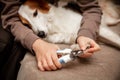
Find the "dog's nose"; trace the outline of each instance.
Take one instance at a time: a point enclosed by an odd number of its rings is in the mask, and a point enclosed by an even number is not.
[[[45,38],[46,36],[45,32],[44,31],[40,31],[38,34],[39,37],[41,38]]]

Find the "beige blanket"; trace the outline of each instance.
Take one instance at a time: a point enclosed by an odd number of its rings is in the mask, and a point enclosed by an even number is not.
[[[28,53],[26,55],[21,63],[21,67],[19,71],[17,80],[120,80],[120,79],[118,79],[120,75],[120,50],[117,49],[113,47],[110,47],[106,45],[101,44],[101,46],[102,50],[94,54],[91,58],[85,59],[78,59],[69,63],[65,64],[61,70],[54,71],[50,71],[42,72],[38,70],[35,57]],[[61,47],[66,47],[64,46],[63,46]]]

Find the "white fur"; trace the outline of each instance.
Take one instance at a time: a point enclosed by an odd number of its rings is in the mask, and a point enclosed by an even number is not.
[[[62,7],[58,7],[58,8],[54,6],[51,5],[51,6],[50,10],[48,14],[44,14],[40,12],[38,14],[36,17],[33,17],[33,12],[34,14],[35,10],[32,10],[27,6],[22,5],[19,10],[19,14],[26,19],[27,19],[32,26],[33,31],[37,34],[40,31],[45,31],[45,32],[47,35],[46,40],[50,42],[57,43],[65,43],[69,44],[74,43],[77,36],[77,33],[80,27],[80,24],[82,17],[80,14],[73,11],[69,9],[66,9]]]
[[[30,7],[26,5],[22,5],[19,10],[18,12],[19,14],[20,15],[28,21],[31,25],[33,30],[36,34],[40,31],[43,31],[48,32],[47,25],[49,23],[45,23],[47,22],[47,18],[46,18],[45,14],[39,12],[37,16],[35,17],[33,16],[33,12],[34,13],[36,9],[33,10],[29,8]]]
[[[40,31],[45,31],[45,32],[47,35],[48,36],[44,39],[47,40],[49,42],[56,43],[60,43],[71,44],[75,43],[75,40],[77,36],[77,33],[80,27],[82,16],[80,14],[73,11],[69,9],[66,9],[62,7],[56,7],[51,5],[50,12],[49,10],[48,14],[45,14],[39,11],[38,15],[35,17],[33,17],[33,13],[34,13],[36,9],[33,10],[31,9],[26,5],[27,6],[23,5],[22,5],[19,10],[19,14],[27,20],[29,21],[29,22],[32,26],[33,31],[37,34]],[[107,27],[106,25],[104,26],[101,25],[100,32],[100,36],[102,39],[106,39],[108,41],[112,42],[112,45],[116,46],[117,43],[117,47],[119,47],[120,49],[120,37],[118,35],[108,28]]]

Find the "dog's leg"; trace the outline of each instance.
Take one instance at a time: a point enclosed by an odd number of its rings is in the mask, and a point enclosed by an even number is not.
[[[75,36],[71,36],[70,34],[58,33],[50,35],[45,39],[49,42],[56,43],[62,43],[69,44],[73,44],[75,41]]]
[[[69,47],[73,50],[80,50],[80,48],[78,44],[73,44]]]
[[[105,43],[109,44],[113,46],[115,46],[119,48],[120,48],[120,36],[114,32],[109,28],[105,25],[101,25],[100,30],[100,41],[104,42]]]

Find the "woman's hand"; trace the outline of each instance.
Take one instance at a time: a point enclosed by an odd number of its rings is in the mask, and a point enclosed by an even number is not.
[[[58,60],[57,54],[56,51],[60,48],[58,46],[54,44],[48,43],[40,39],[39,39],[34,42],[32,47],[33,47],[34,52],[35,52],[38,63],[38,68],[42,71],[48,70],[46,71],[48,71],[60,69],[62,66]]]
[[[100,50],[100,46],[93,40],[87,37],[81,36],[79,38],[78,36],[77,42],[79,45],[80,49],[84,51],[85,49],[85,53],[79,57],[81,57],[86,58],[92,56],[94,52],[95,52]],[[88,46],[89,44],[90,48],[86,50],[86,49]]]

